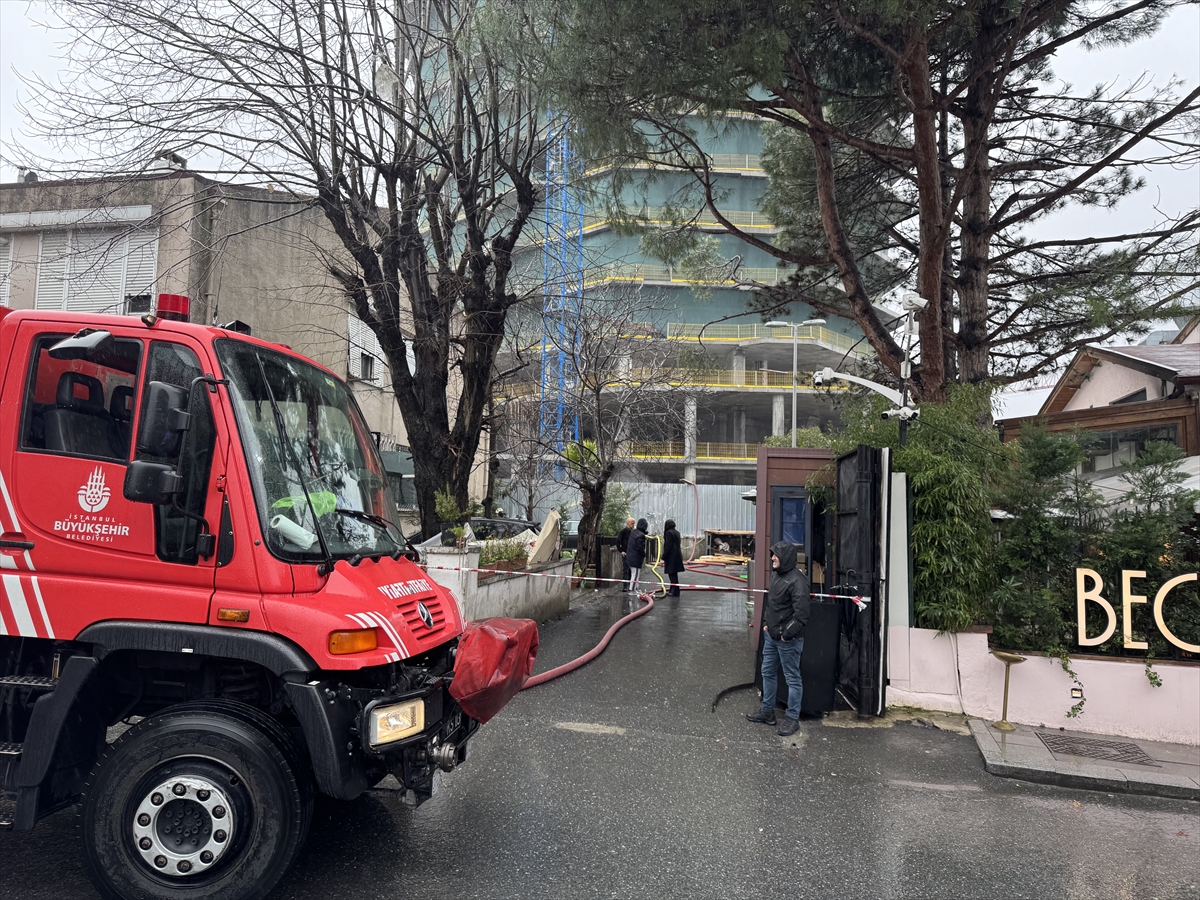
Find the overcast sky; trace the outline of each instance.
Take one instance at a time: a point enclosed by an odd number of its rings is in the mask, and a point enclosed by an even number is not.
[[[1200,82],[1200,7],[1192,6],[1176,10],[1168,22],[1154,37],[1131,46],[1088,53],[1075,48],[1059,55],[1054,67],[1059,77],[1082,89],[1095,84],[1115,82],[1118,88],[1148,75],[1158,84],[1175,75],[1184,80],[1186,89]],[[15,72],[51,79],[61,70],[56,36],[34,25],[34,20],[45,17],[41,0],[0,0],[0,157],[15,138],[20,141],[23,123],[16,104],[25,91]],[[1036,229],[1040,232],[1050,230],[1061,236],[1112,234],[1147,226],[1162,218],[1155,209],[1171,214],[1200,207],[1200,168],[1161,171],[1149,174],[1154,180],[1141,193],[1126,199],[1118,210],[1106,212],[1093,209],[1069,209]],[[17,173],[12,166],[0,163],[0,181],[14,181]]]

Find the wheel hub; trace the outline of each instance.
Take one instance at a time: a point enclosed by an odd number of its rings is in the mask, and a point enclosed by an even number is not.
[[[215,784],[202,777],[180,776],[168,779],[149,791],[134,812],[132,826],[134,845],[146,864],[163,875],[177,878],[194,875],[212,867],[226,851],[234,834],[234,815],[228,796]]]

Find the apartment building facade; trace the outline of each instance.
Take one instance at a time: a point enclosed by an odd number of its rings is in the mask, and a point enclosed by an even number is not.
[[[239,323],[258,337],[288,345],[348,379],[371,430],[376,433],[402,509],[415,504],[405,429],[392,392],[387,362],[372,331],[350,312],[346,299],[328,273],[328,260],[341,250],[316,206],[276,191],[216,182],[186,169],[178,157],[143,175],[101,180],[44,181],[27,174],[17,183],[0,184],[0,304],[19,309],[50,309],[133,315],[151,312],[159,293],[186,294],[191,300],[190,321],[219,325]]]
[[[840,388],[814,387],[810,373],[825,367],[851,372],[872,353],[858,328],[850,319],[818,316],[809,306],[798,303],[777,315],[780,325],[768,325],[747,307],[754,286],[782,284],[792,273],[768,253],[728,233],[711,210],[701,208],[689,186],[690,173],[646,166],[625,174],[617,188],[611,171],[598,163],[586,168],[582,230],[583,292],[586,297],[620,293],[647,311],[645,338],[669,343],[672,351],[658,356],[677,372],[657,373],[665,391],[686,386],[684,414],[669,435],[655,434],[653,439],[634,433],[625,447],[623,479],[670,483],[681,479],[706,484],[754,485],[758,445],[767,437],[788,435],[793,428],[818,427],[826,431],[839,424],[831,394]],[[733,116],[718,127],[695,123],[713,175],[721,216],[747,233],[773,242],[781,231],[760,209],[768,178],[762,164],[763,132],[758,120]],[[708,270],[665,264],[650,253],[644,240],[610,219],[613,195],[649,229],[687,229],[705,236],[713,257],[727,262]],[[531,279],[542,274],[542,242],[533,240],[522,249]],[[541,396],[536,374],[525,371],[524,397]],[[526,348],[540,340],[532,317]],[[900,316],[881,302],[885,320]],[[509,388],[506,397],[517,398],[523,392]]]

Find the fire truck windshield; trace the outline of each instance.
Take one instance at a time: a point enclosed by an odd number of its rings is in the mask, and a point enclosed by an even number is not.
[[[351,393],[343,382],[299,359],[237,340],[218,340],[216,346],[245,453],[260,521],[270,550],[283,560],[314,563],[332,557],[389,553],[403,546],[402,534],[392,521],[395,507],[380,457]]]

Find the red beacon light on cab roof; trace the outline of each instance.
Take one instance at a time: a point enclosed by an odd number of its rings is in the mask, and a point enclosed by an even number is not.
[[[157,317],[165,320],[185,322],[189,321],[190,311],[190,298],[185,295],[161,293],[158,295],[157,312]]]

